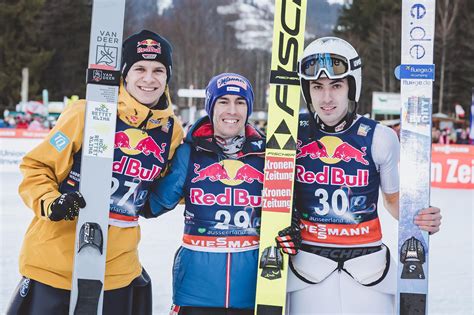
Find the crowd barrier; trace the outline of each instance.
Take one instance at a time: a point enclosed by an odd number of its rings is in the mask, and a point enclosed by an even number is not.
[[[432,187],[455,189],[474,189],[474,145],[447,145],[433,144],[432,149],[432,155],[431,178]],[[13,129],[0,129],[0,171],[18,171],[18,166],[23,155],[30,150],[42,140],[47,135],[47,131],[32,131]]]

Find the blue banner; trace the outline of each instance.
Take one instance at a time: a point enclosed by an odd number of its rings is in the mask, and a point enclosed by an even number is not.
[[[433,64],[428,65],[416,64],[402,64],[400,67],[400,79],[420,79],[433,80],[434,82],[435,74],[435,65]]]

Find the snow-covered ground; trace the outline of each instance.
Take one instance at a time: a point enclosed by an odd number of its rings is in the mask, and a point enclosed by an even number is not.
[[[441,208],[443,216],[442,232],[431,237],[430,244],[431,256],[429,276],[430,281],[429,314],[474,314],[473,265],[474,252],[473,247],[474,231],[473,227],[474,195],[471,190],[449,190],[433,189],[431,195],[431,204]],[[182,231],[182,207],[158,219],[142,221],[142,240],[140,246],[141,261],[153,279],[154,314],[167,314],[171,303],[171,266],[174,253],[179,245]],[[1,173],[0,186],[0,284],[0,315],[5,313],[7,304],[20,278],[18,271],[18,256],[24,234],[33,213],[24,206],[17,193],[17,188],[21,178],[19,173]],[[396,223],[379,204],[385,242],[390,246],[392,253],[396,253],[397,228]]]

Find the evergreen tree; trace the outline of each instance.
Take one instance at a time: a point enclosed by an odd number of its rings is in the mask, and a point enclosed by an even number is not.
[[[49,90],[50,99],[55,100],[62,100],[64,96],[78,95],[82,98],[85,97],[86,85],[85,79],[88,60],[92,7],[92,0],[47,0],[40,16],[41,26],[41,32],[40,36],[42,45],[46,49],[55,51],[47,68],[42,74],[43,87]]]
[[[44,6],[44,0],[20,0],[16,1],[7,1],[0,4],[0,18],[2,31],[0,35],[0,66],[2,70],[0,72],[0,109],[8,108],[13,109],[13,106],[20,101],[21,77],[22,68],[27,67],[29,70],[29,99],[34,99],[40,97],[42,88],[41,75],[51,58],[52,52],[41,45],[40,37],[41,31],[38,21],[38,17]]]

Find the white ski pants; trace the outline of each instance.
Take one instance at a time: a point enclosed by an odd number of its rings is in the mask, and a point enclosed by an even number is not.
[[[301,251],[292,259],[294,269],[300,277],[299,279],[290,269],[288,276],[288,283],[287,314],[292,315],[337,314],[395,314],[396,276],[397,267],[393,259],[389,258],[389,267],[387,263],[387,256],[386,247],[381,251],[352,259],[344,263],[344,270],[337,270],[337,262],[314,254]],[[373,286],[365,286],[360,283],[367,284],[377,282],[383,275],[385,271],[385,278]],[[301,277],[315,283],[311,284],[301,280]]]

